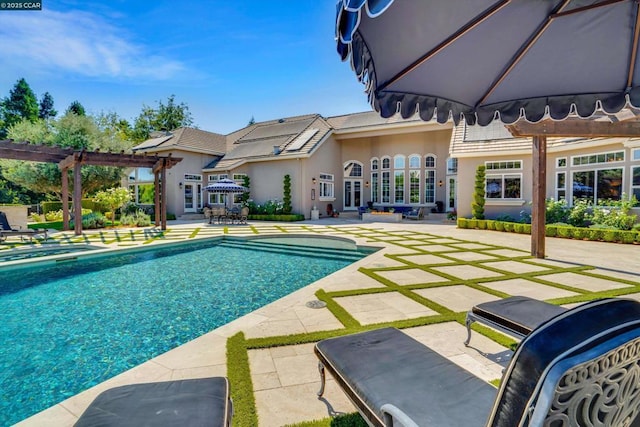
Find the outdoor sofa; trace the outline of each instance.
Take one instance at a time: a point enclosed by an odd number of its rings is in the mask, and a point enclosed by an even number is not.
[[[640,302],[624,299],[606,299],[586,303],[561,313],[539,326],[523,339],[503,373],[499,390],[397,329],[385,328],[320,341],[315,345],[322,381],[319,397],[324,393],[325,369],[329,371],[366,420],[370,426],[481,426],[502,427],[525,426],[580,426],[585,425],[618,426],[639,426],[637,416],[640,409]]]
[[[208,378],[181,380],[128,385],[109,389],[98,395],[76,422],[75,427],[136,427],[140,426],[157,427],[171,427],[175,426],[186,427],[230,427],[233,411],[228,380],[225,376]]]

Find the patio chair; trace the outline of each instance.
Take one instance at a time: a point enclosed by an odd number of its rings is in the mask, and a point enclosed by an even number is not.
[[[405,218],[407,219],[418,220],[422,220],[424,217],[424,209],[425,208],[421,207],[417,209],[413,209],[405,214]]]
[[[127,385],[106,390],[97,396],[76,422],[75,427],[99,426],[103,427],[172,426],[195,426],[230,427],[233,410],[229,392],[229,383],[226,377],[207,378]]]
[[[499,330],[517,339],[522,339],[537,327],[546,321],[567,310],[566,308],[545,302],[522,296],[513,296],[507,298],[475,305],[466,315],[467,338],[464,344],[468,346],[471,339],[471,325],[475,322],[479,322]]]
[[[640,407],[640,302],[623,299],[606,299],[587,303],[566,311],[547,321],[524,338],[504,371],[499,390],[481,380],[461,367],[395,328],[380,329],[321,341],[315,345],[315,352],[320,361],[322,384],[319,396],[324,392],[324,369],[328,370],[371,426],[390,426],[400,424],[406,427],[427,426],[482,426],[501,427],[524,426],[578,426],[589,425],[612,426],[637,426],[640,422],[637,418]]]
[[[242,207],[239,214],[239,223],[242,224],[247,224],[247,221],[249,213],[249,207],[245,207]]]
[[[15,229],[11,227],[8,221],[7,217],[5,213],[0,211],[0,242],[5,241],[8,237],[15,236],[20,236],[22,240],[22,238],[26,236],[29,237],[29,240],[32,240],[34,236],[43,235],[45,240],[47,239],[47,229]]]

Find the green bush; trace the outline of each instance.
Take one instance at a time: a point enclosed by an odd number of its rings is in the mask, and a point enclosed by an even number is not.
[[[457,227],[465,229],[468,228],[468,219],[459,217],[457,220]]]
[[[505,223],[498,221],[494,221],[495,226],[495,230],[498,231],[504,231],[505,229]]]
[[[590,225],[591,214],[590,216],[591,206],[591,202],[584,199],[574,199],[574,204],[570,211],[568,219],[567,218],[568,223],[576,227],[582,227]]]
[[[638,203],[634,195],[628,199],[624,193],[620,200],[603,200],[599,201],[598,206],[594,207],[591,219],[592,224],[598,224],[621,230],[631,230],[634,226],[637,219],[636,214],[630,214],[631,208]]]
[[[143,227],[151,225],[151,220],[150,215],[146,214],[141,209],[132,214],[125,214],[121,216],[120,221],[121,225],[132,226]]]
[[[513,232],[515,228],[516,223],[512,222],[504,222],[504,231],[509,232]]]
[[[91,212],[82,216],[82,229],[96,229],[105,227],[106,218],[102,214],[98,213]],[[70,227],[72,228],[76,227],[74,221],[70,221]]]
[[[478,220],[474,218],[470,219],[469,219],[467,224],[469,229],[474,229],[478,227]]]
[[[547,225],[545,228],[545,233],[546,237],[556,237],[557,235],[557,226],[555,225]]]
[[[47,221],[62,221],[63,219],[63,212],[61,208],[60,210],[56,211],[50,211],[44,214],[46,222]],[[92,213],[91,209],[87,209],[83,208],[81,212],[82,216]]]
[[[636,237],[637,233],[634,231],[621,231],[620,234],[620,238],[622,243],[628,244],[632,244],[634,241]]]
[[[604,235],[607,230],[598,228],[589,228],[590,233],[588,236],[589,239],[593,241],[597,241],[602,240],[604,239]]]
[[[487,220],[477,220],[477,228],[483,230],[487,229]]]
[[[291,214],[287,215],[281,214],[258,214],[256,215],[249,215],[248,218],[250,220],[274,221],[289,222],[300,221],[305,220],[304,215],[298,214]]]
[[[484,219],[485,192],[485,187],[486,167],[483,165],[478,165],[476,172],[474,186],[473,200],[471,208],[472,208],[472,217],[476,219]]]
[[[100,203],[95,202],[93,199],[82,199],[81,204],[82,209],[87,209],[93,212],[103,212],[107,209],[105,205]],[[47,215],[46,214],[52,211],[62,210],[62,201],[45,201],[40,204],[43,214]],[[71,210],[73,206],[73,202],[69,202],[69,209]]]
[[[557,227],[557,237],[566,238],[571,238],[573,234],[572,231],[573,227]]]
[[[570,209],[566,200],[559,200],[557,201],[552,198],[546,200],[545,222],[549,224],[552,223],[564,223],[568,222],[569,215],[570,213]]]
[[[488,230],[496,230],[495,221],[490,221],[492,220],[486,222],[487,231]]]
[[[581,240],[590,238],[591,233],[590,229],[586,228],[575,228],[573,229],[572,230],[572,237],[575,239]]]

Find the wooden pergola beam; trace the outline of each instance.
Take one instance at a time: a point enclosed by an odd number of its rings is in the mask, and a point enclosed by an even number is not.
[[[596,121],[585,119],[567,119],[563,121],[555,121],[548,119],[537,123],[519,122],[506,126],[514,137],[532,137],[536,135],[544,135],[547,137],[582,137],[586,138],[607,137],[627,137],[640,136],[640,121],[621,121],[617,122],[601,121]]]

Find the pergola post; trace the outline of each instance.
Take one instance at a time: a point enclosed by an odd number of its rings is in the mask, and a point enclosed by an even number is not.
[[[166,216],[167,192],[166,168],[167,167],[162,167],[161,172],[161,202],[162,220],[161,229],[165,231],[167,227],[166,222],[167,221]]]
[[[155,225],[157,228],[160,224],[161,211],[160,208],[160,172],[155,170],[154,177],[154,201]]]
[[[74,225],[75,235],[82,235],[82,192],[81,167],[81,163],[79,160],[79,156],[75,153],[76,161],[74,167],[74,180],[73,197],[74,215],[75,213],[74,221]]]
[[[547,139],[545,135],[533,135],[532,154],[532,178],[533,190],[532,194],[531,243],[531,255],[537,258],[545,258],[545,239],[546,193],[546,153]]]
[[[68,176],[68,168],[61,168],[61,196],[62,200],[63,220],[63,230],[68,232],[69,228],[69,207],[68,203],[69,199]]]

